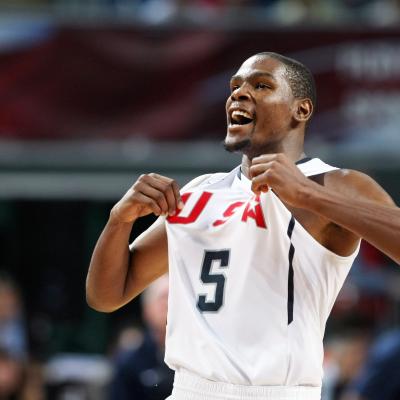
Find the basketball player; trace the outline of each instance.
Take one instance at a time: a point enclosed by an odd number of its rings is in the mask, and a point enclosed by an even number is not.
[[[362,237],[400,263],[400,211],[386,192],[371,178],[359,172],[338,169],[319,160],[307,158],[303,152],[304,133],[315,103],[314,81],[308,69],[296,61],[274,53],[260,53],[246,60],[231,80],[231,92],[226,104],[227,122],[226,149],[243,152],[242,165],[229,172],[198,177],[180,191],[172,179],[156,174],[142,175],[113,208],[108,222],[95,248],[87,277],[87,298],[90,305],[99,311],[110,312],[129,302],[155,279],[170,270],[170,288],[165,361],[176,372],[172,400],[251,399],[320,400],[323,350],[322,342],[326,320],[359,248]],[[135,219],[151,213],[159,215],[159,219],[128,248],[129,235]]]

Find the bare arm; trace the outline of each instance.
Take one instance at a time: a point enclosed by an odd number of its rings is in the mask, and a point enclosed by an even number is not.
[[[374,246],[400,264],[400,210],[378,184],[365,175],[355,171],[350,171],[348,176],[344,178],[334,178],[335,182],[326,187],[315,184],[305,188],[304,201],[308,209],[330,220],[367,241]]]
[[[344,233],[353,243],[361,237],[373,245],[400,264],[400,248],[399,244],[400,230],[400,210],[394,203],[388,194],[371,178],[361,173],[355,171],[327,173],[325,185],[320,185],[306,178],[290,160],[284,154],[273,154],[271,155],[263,155],[252,160],[252,164],[250,168],[253,184],[252,188],[256,192],[264,190],[266,185],[274,190],[284,202],[295,207],[306,209],[325,218],[343,228]]]
[[[159,215],[173,215],[176,209],[182,206],[178,187],[173,180],[156,174],[150,174],[141,176],[133,186],[113,208],[108,221],[95,247],[90,264],[86,282],[86,295],[88,304],[97,311],[110,312],[116,310],[128,302],[140,293],[154,280],[166,272],[168,268],[167,255],[167,240],[163,218],[159,218],[150,228],[135,240],[130,251],[128,244],[129,238],[133,223],[140,217],[152,213]]]

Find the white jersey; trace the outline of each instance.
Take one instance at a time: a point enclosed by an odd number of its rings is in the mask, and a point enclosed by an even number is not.
[[[168,238],[170,286],[165,361],[173,370],[185,370],[210,380],[242,385],[320,386],[322,378],[323,338],[326,321],[339,291],[358,251],[348,257],[341,257],[324,248],[306,231],[271,190],[258,196],[251,191],[251,183],[237,168],[229,173],[212,175],[182,192],[182,198],[185,204],[180,213],[167,219],[166,226]],[[317,159],[310,159],[297,166],[308,177],[337,169]]]

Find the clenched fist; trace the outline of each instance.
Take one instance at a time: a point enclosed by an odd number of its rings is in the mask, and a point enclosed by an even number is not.
[[[317,184],[306,178],[303,174],[292,161],[287,158],[284,154],[268,154],[253,158],[249,171],[252,182],[252,189],[256,194],[267,191],[270,187],[281,200],[295,207],[304,208],[305,196],[307,189]]]
[[[181,199],[178,185],[174,180],[164,176],[153,173],[141,175],[131,188],[130,188],[118,203],[116,203],[111,212],[111,218],[118,222],[127,223],[132,222],[138,218],[153,213],[158,216],[163,215],[174,215],[176,210],[182,208],[184,204]]]

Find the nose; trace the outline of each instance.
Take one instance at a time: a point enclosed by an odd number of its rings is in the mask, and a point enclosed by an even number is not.
[[[246,84],[245,83],[235,89],[231,94],[231,98],[233,101],[248,100],[250,99],[250,95]]]

